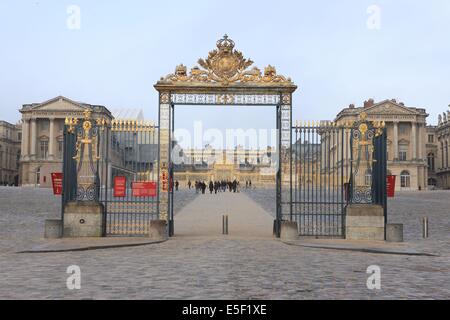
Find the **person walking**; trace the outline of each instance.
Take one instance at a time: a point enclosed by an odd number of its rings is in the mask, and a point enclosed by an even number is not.
[[[178,191],[179,187],[179,182],[177,179],[175,182],[175,190]]]
[[[191,188],[191,182],[189,179],[188,184],[189,191]]]
[[[214,185],[212,181],[210,181],[209,184],[209,188],[210,194],[212,194],[214,189]]]
[[[214,191],[216,195],[219,189],[219,182],[217,181],[215,182],[214,183]]]
[[[204,191],[206,191],[206,187],[207,187],[205,182],[203,181],[201,184],[202,194],[203,194],[207,193]]]

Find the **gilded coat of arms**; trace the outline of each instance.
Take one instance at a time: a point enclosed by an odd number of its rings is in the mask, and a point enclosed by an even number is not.
[[[198,63],[200,67],[197,66],[191,69],[190,73],[188,74],[186,66],[182,65],[177,66],[174,74],[171,74],[160,80],[163,82],[180,82],[221,83],[225,85],[236,82],[249,83],[274,83],[292,85],[291,79],[287,79],[283,76],[277,75],[275,67],[271,66],[266,67],[263,75],[258,67],[254,67],[250,70],[246,70],[253,64],[253,61],[245,58],[241,52],[235,49],[235,42],[226,35],[216,43],[217,49],[211,51],[206,59],[199,59]]]

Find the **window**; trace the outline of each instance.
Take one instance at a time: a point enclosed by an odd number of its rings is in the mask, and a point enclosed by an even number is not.
[[[398,160],[401,161],[406,161],[407,159],[408,150],[408,146],[404,145],[400,145],[398,148]]]
[[[43,131],[48,131],[49,129],[49,125],[50,121],[47,119],[40,119],[39,122],[40,130]]]
[[[428,160],[428,169],[431,171],[435,171],[435,157],[433,153],[429,153],[427,158]]]
[[[434,135],[430,134],[429,136],[428,134],[428,143],[434,143]]]
[[[20,131],[18,134],[18,141],[21,141],[22,139],[22,134]]]
[[[402,135],[406,135],[408,132],[409,124],[405,123],[400,123],[399,126],[399,134]]]
[[[365,175],[365,185],[367,186],[371,186],[372,184],[372,171],[369,169],[367,169]]]
[[[401,187],[404,188],[410,188],[410,174],[409,172],[405,170],[406,171],[402,171],[400,176],[401,180]]]
[[[61,158],[62,160],[63,152],[63,141],[59,140],[58,143],[58,150],[59,158]]]
[[[16,170],[19,170],[20,168],[20,162],[21,152],[19,151],[17,151],[16,160]]]
[[[448,142],[446,142],[445,145],[445,153],[446,157],[445,162],[445,168],[448,168],[449,166],[449,161],[448,146]]]
[[[0,144],[0,168],[4,167],[3,166],[3,148]]]
[[[41,141],[40,144],[40,153],[41,159],[47,159],[48,157],[48,141]]]
[[[400,151],[399,154],[399,161],[406,161],[407,157],[406,152],[404,151]]]

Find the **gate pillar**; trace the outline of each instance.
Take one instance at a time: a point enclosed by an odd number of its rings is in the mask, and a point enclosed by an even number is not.
[[[169,205],[170,175],[170,154],[171,150],[170,141],[171,139],[170,134],[171,130],[170,107],[170,93],[164,91],[160,92],[159,105],[159,178],[159,183],[158,198],[159,196],[158,207],[159,219],[166,222],[167,226],[169,223],[169,209],[170,211]]]

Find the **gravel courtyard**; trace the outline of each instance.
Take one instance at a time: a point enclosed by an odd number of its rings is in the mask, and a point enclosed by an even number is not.
[[[138,247],[77,252],[34,254],[20,254],[14,253],[43,236],[44,219],[60,217],[60,199],[53,196],[49,190],[12,188],[0,188],[0,299],[218,299],[450,299],[450,216],[450,192],[438,191],[415,193],[401,193],[389,203],[389,222],[405,223],[405,240],[428,252],[439,253],[437,257],[394,255],[307,248],[287,245],[270,237],[223,236],[219,234],[200,234],[179,236],[161,244]],[[239,201],[249,207],[259,206],[258,213],[264,220],[271,213],[275,194],[272,190],[255,190],[243,192],[236,197],[219,195],[213,202],[208,194],[196,196],[195,192],[181,191],[177,196],[177,208],[180,212],[180,219],[188,219],[190,210],[192,214],[201,215],[197,207],[202,206],[219,207],[239,208]],[[81,290],[70,290],[66,288],[67,268],[71,265],[80,265],[82,278]],[[366,285],[367,277],[366,271],[369,265],[378,265],[381,269],[382,290],[369,290]],[[429,216],[430,224],[430,239],[421,239],[420,217]],[[190,224],[201,216],[191,216]]]

